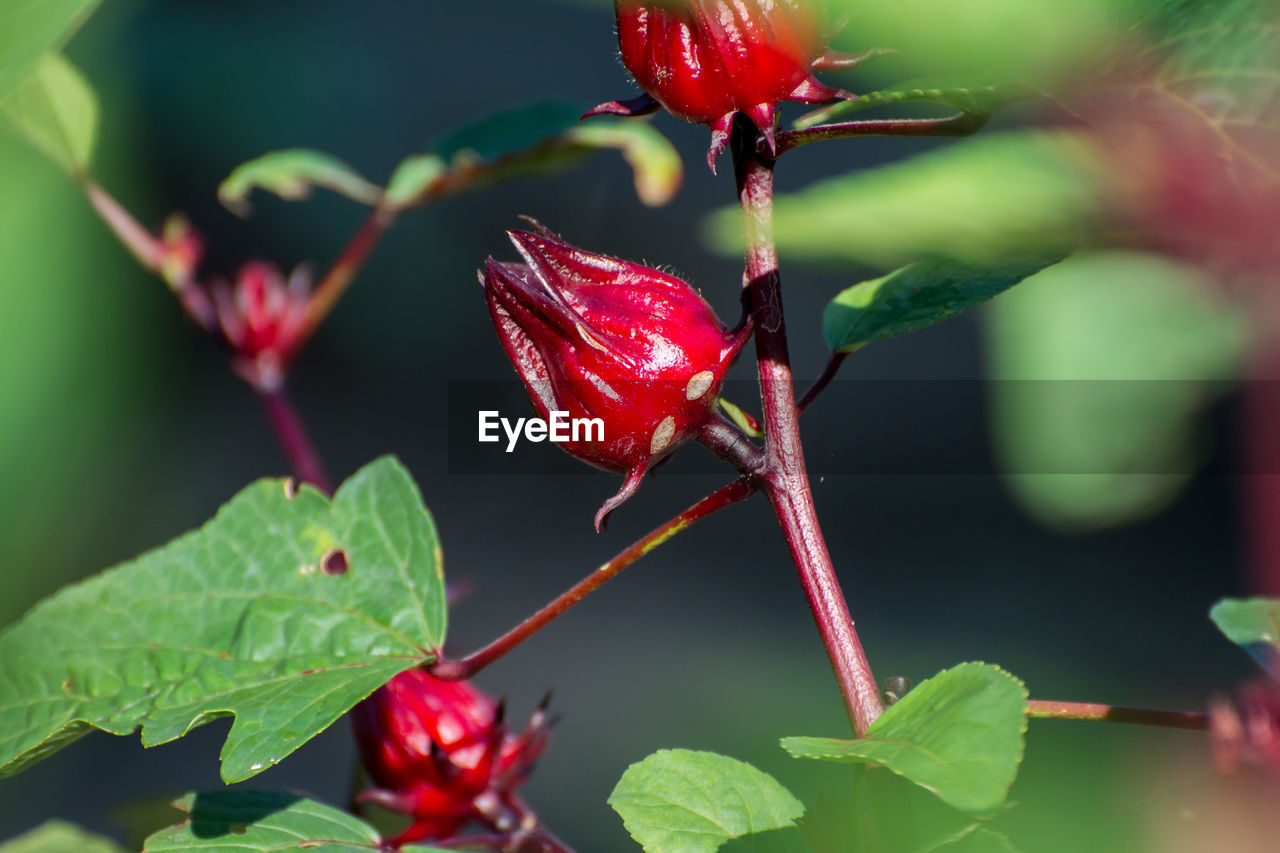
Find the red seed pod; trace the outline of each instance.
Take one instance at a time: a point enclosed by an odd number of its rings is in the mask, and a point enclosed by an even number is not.
[[[286,281],[277,267],[269,263],[256,261],[244,264],[233,286],[224,282],[214,285],[213,292],[218,321],[224,336],[236,355],[236,370],[251,384],[267,390],[278,388],[283,382],[285,369],[305,341],[310,287],[309,274],[301,266]]]
[[[739,112],[746,114],[765,135],[772,149],[776,106],[785,99],[818,104],[855,96],[823,85],[810,73],[827,51],[821,11],[816,0],[614,0],[622,61],[648,96],[634,101],[605,103],[588,113],[634,115],[662,106],[680,119],[712,126],[713,136],[708,161],[714,171],[716,159],[727,145],[733,118]]]
[[[749,334],[746,328],[734,335],[726,331],[704,299],[688,284],[659,270],[581,250],[547,234],[513,231],[507,234],[527,263],[503,263],[490,258],[482,277],[494,326],[540,417],[551,422],[553,412],[564,412],[570,421],[596,421],[602,429],[586,429],[557,444],[577,458],[602,469],[627,474],[621,490],[601,507],[594,522],[599,530],[610,512],[634,494],[647,470],[715,418],[714,408],[724,376]]]
[[[544,707],[537,709],[524,735],[511,736],[502,719],[502,707],[466,681],[442,681],[421,670],[409,670],[395,677],[352,711],[352,720],[363,764],[374,787],[359,794],[359,799],[413,817],[413,824],[389,844],[396,847],[409,842],[438,840],[454,836],[470,823],[480,823],[495,831],[508,832],[529,823],[532,815],[514,793],[547,745],[549,728]]]

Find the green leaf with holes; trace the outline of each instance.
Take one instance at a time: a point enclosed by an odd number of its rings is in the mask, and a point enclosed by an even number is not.
[[[883,713],[868,729],[863,737],[851,740],[808,737],[784,737],[782,746],[795,757],[837,762],[881,765],[932,792],[952,807],[981,817],[996,812],[1004,803],[1023,756],[1028,694],[1021,681],[998,667],[979,663],[966,663],[944,671],[918,685]]]
[[[44,58],[34,71],[0,106],[0,117],[11,129],[70,174],[87,172],[95,145],[99,110],[96,94],[77,68],[59,54],[50,54]]]
[[[0,10],[0,100],[2,100],[31,74],[46,53],[57,50],[96,8],[99,0],[8,0]]]
[[[187,795],[173,805],[186,814],[182,822],[151,835],[144,844],[143,853],[177,853],[181,851],[203,851],[207,853],[233,853],[304,850],[314,853],[342,853],[380,849],[381,840],[378,832],[362,820],[338,809],[291,794],[259,791],[223,791]],[[410,845],[400,848],[405,853],[427,853],[435,848]]]
[[[381,188],[371,183],[352,167],[330,154],[310,149],[295,148],[269,152],[240,165],[218,186],[218,198],[226,208],[242,217],[252,211],[248,200],[254,189],[269,192],[285,200],[296,201],[308,198],[316,187],[324,188],[366,205],[373,205],[382,196]]]
[[[0,775],[14,774],[95,728],[122,736],[140,728],[144,747],[168,742],[215,718],[236,716],[222,751],[222,777],[229,782],[244,780],[280,761],[397,673],[431,658],[444,641],[446,616],[442,562],[435,527],[410,476],[394,458],[384,457],[363,468],[341,486],[332,501],[308,485],[294,492],[289,481],[268,478],[250,486],[225,505],[207,525],[135,560],[55,594],[0,634]]]
[[[1061,259],[1061,255],[1037,255],[978,265],[942,259],[917,262],[880,278],[862,282],[843,291],[828,304],[823,315],[823,331],[828,346],[835,351],[848,352],[870,342],[910,332],[953,317],[988,300]]]
[[[124,848],[108,838],[91,833],[73,824],[59,820],[50,820],[22,835],[0,844],[0,853],[124,853]]]
[[[792,826],[805,810],[802,804],[774,778],[746,763],[713,753],[684,750],[661,750],[627,769],[607,801],[622,818],[626,829],[647,853],[712,853],[730,839]]]

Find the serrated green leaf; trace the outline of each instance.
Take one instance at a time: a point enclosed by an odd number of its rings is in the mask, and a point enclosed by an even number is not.
[[[48,54],[26,80],[0,104],[0,118],[18,134],[69,173],[76,174],[86,171],[91,160],[96,138],[99,109],[96,94],[80,72],[60,54]]]
[[[1019,83],[960,84],[955,81],[920,80],[907,82],[894,87],[858,95],[856,100],[840,102],[809,113],[794,122],[794,128],[803,129],[841,119],[863,110],[892,104],[926,102],[946,105],[968,114],[978,116],[988,116],[1008,105],[1035,95],[1036,91],[1032,87]]]
[[[240,492],[207,525],[131,562],[55,594],[0,635],[0,774],[13,774],[95,728],[123,736],[141,727],[144,747],[168,742],[211,720],[232,714],[236,718],[222,751],[222,777],[229,782],[243,780],[279,762],[400,671],[430,658],[444,641],[446,617],[441,559],[434,525],[411,478],[395,459],[385,456],[346,480],[331,501],[308,485],[291,494],[288,480],[264,479]],[[339,550],[346,556],[347,571],[325,559]]]
[[[802,804],[776,780],[749,764],[713,753],[684,750],[661,750],[627,769],[607,801],[623,819],[626,829],[647,853],[713,853],[726,841],[746,835],[792,826],[805,810]]]
[[[861,738],[850,740],[807,737],[784,738],[781,745],[795,757],[849,763],[881,765],[937,795],[941,800],[962,811],[979,816],[991,814],[1003,806],[1023,755],[1028,694],[1023,683],[997,666],[966,662],[921,683],[895,704],[886,709]]]
[[[1247,599],[1224,599],[1214,605],[1209,614],[1212,621],[1230,641],[1242,647],[1262,665],[1273,677],[1280,678],[1280,599],[1258,598]]]
[[[988,134],[886,166],[818,182],[804,190],[779,197],[775,207],[775,234],[780,252],[794,258],[829,261],[849,261],[889,268],[929,257],[945,257],[976,264],[997,262],[1009,255],[1069,251],[1088,234],[1099,206],[1087,149],[1072,135],[1025,131]],[[736,207],[715,213],[709,222],[708,237],[716,250],[737,255],[742,249],[740,214]]]
[[[862,282],[841,292],[827,305],[823,315],[824,339],[833,351],[848,352],[870,342],[916,330],[953,317],[990,299],[1062,258],[1057,255],[1009,259],[1002,263],[977,266],[944,259],[917,262],[880,278]]]
[[[0,845],[0,853],[124,853],[124,848],[108,838],[87,831],[73,824],[59,820],[49,820],[38,827]]]
[[[25,80],[46,53],[57,50],[96,8],[99,0],[8,0],[0,14],[0,101]]]
[[[187,815],[181,824],[158,831],[144,843],[144,853],[174,853],[197,850],[207,853],[232,853],[304,850],[314,853],[340,853],[381,849],[379,832],[360,819],[338,809],[290,794],[258,791],[225,791],[188,795],[174,804]],[[426,853],[436,849],[409,844],[401,849],[407,853]]]
[[[1248,341],[1248,322],[1241,312],[1215,296],[1212,282],[1189,268],[1155,256],[1122,251],[1080,254],[1046,271],[993,303],[987,318],[992,397],[997,456],[1018,499],[1039,519],[1058,528],[1091,529],[1146,516],[1168,502],[1195,469],[1200,453],[1194,419],[1238,372]]]
[[[285,200],[294,201],[308,198],[315,187],[322,187],[365,205],[375,204],[382,195],[381,189],[367,180],[348,164],[329,154],[315,150],[296,148],[270,152],[238,166],[218,187],[218,197],[223,205],[238,215],[246,215],[251,209],[247,199],[255,189],[270,192]]]

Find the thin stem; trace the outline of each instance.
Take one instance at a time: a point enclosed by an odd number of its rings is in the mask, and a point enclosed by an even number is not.
[[[124,245],[143,267],[153,273],[160,273],[165,255],[164,245],[159,239],[137,221],[117,200],[91,178],[82,177],[80,183],[93,208]]]
[[[743,432],[723,418],[714,417],[700,428],[696,436],[697,440],[722,459],[734,465],[740,473],[746,475],[758,473],[764,468],[765,458],[763,452]]]
[[[980,130],[987,122],[987,116],[962,113],[951,117],[932,119],[889,119],[856,121],[816,126],[804,129],[780,132],[776,139],[778,157],[789,150],[814,142],[832,139],[873,136],[937,137],[970,135]]]
[[[262,403],[267,417],[297,477],[301,480],[311,484],[327,494],[332,494],[333,488],[319,455],[307,434],[302,421],[286,391],[282,388],[270,390],[255,388]]]
[[[1027,717],[1035,719],[1058,719],[1109,722],[1197,730],[1208,729],[1209,716],[1203,713],[1130,708],[1100,704],[1045,700],[1031,700],[1028,706]]]
[[[822,374],[807,391],[797,405],[799,411],[803,413],[808,407],[825,389],[833,379],[850,353],[845,351],[833,352]]]
[[[734,153],[740,204],[743,211],[747,251],[746,284],[757,323],[755,338],[766,435],[767,472],[763,475],[764,485],[786,538],[838,682],[855,733],[861,736],[882,711],[878,688],[855,629],[819,525],[805,466],[781,298],[781,285],[772,231],[773,163],[757,156],[758,132],[739,123]]]
[[[745,499],[757,490],[757,482],[749,477],[742,477],[714,492],[641,538],[517,626],[478,651],[458,660],[438,660],[428,668],[432,675],[445,680],[459,680],[469,678],[528,639],[626,568],[692,524],[719,510]]]
[[[374,249],[396,220],[397,212],[378,202],[359,229],[344,248],[331,267],[316,285],[307,307],[307,323],[303,337],[310,337],[336,305]]]

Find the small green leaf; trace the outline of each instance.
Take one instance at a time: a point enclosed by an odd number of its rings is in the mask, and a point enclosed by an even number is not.
[[[847,352],[869,342],[903,334],[953,317],[988,300],[1061,259],[1060,255],[1011,259],[999,264],[974,265],[942,259],[917,262],[880,278],[859,283],[841,292],[823,311],[824,336],[830,349]]]
[[[808,113],[794,122],[794,128],[804,129],[843,118],[866,109],[892,104],[921,102],[943,104],[970,115],[987,116],[1012,103],[1034,96],[1036,90],[1021,83],[958,85],[951,81],[939,83],[923,80],[905,83],[892,88],[858,95],[857,100],[840,102]]]
[[[611,148],[619,150],[633,171],[636,195],[644,205],[654,207],[665,205],[673,199],[683,182],[683,165],[678,153],[666,138],[645,121],[596,119],[589,123],[566,131],[564,137],[567,142],[590,150]]]
[[[409,204],[427,191],[429,187],[447,171],[447,167],[443,159],[435,155],[413,155],[401,162],[388,182],[385,199],[387,206],[398,208]]]
[[[881,765],[937,795],[941,800],[962,811],[981,816],[996,812],[1004,803],[1023,756],[1026,722],[1027,692],[1022,682],[996,666],[966,662],[923,682],[883,713],[861,738],[851,740],[805,737],[783,738],[782,746],[795,757],[837,762]]]
[[[234,853],[303,850],[313,853],[342,853],[380,849],[381,838],[375,829],[358,818],[332,807],[291,794],[257,791],[225,791],[187,795],[173,805],[187,814],[182,823],[159,831],[149,837],[144,844],[143,853],[174,853],[197,850],[207,853]],[[407,853],[426,853],[434,848],[411,845],[400,848]]]
[[[49,820],[40,826],[5,843],[0,843],[0,853],[124,853],[124,848],[107,838],[89,832],[73,824],[59,820]]]
[[[219,716],[236,716],[222,752],[222,777],[229,782],[243,780],[279,762],[396,674],[431,657],[444,641],[446,615],[441,560],[435,528],[408,473],[388,456],[370,464],[347,480],[331,500],[307,485],[294,493],[288,481],[262,480],[236,495],[206,526],[126,564],[56,593],[0,635],[0,775],[14,774],[95,728],[123,736],[141,727],[144,747],[166,743]]]
[[[0,106],[0,117],[21,136],[70,174],[87,172],[93,151],[97,132],[99,110],[96,94],[80,72],[60,54],[48,54],[31,75]]]
[[[2,100],[31,74],[46,53],[57,50],[96,8],[99,0],[7,0],[0,15],[0,100]]]
[[[607,802],[619,813],[629,833],[649,853],[713,853],[726,841],[746,835],[792,826],[805,810],[802,804],[776,780],[747,763],[713,753],[684,750],[662,750],[627,768]]]
[[[1273,677],[1280,678],[1280,599],[1258,598],[1247,599],[1224,599],[1214,605],[1209,614],[1212,621],[1230,641],[1242,647],[1262,665]]]
[[[992,303],[987,315],[993,416],[997,455],[1015,495],[1037,518],[1052,526],[1073,530],[1095,529],[1143,517],[1166,505],[1193,472],[1204,448],[1196,433],[1196,417],[1236,376],[1248,342],[1248,323],[1239,310],[1216,296],[1213,283],[1190,267],[1140,252],[1083,252],[1051,268]]]
[[[223,205],[242,217],[252,210],[247,200],[255,189],[270,192],[285,200],[296,201],[309,197],[314,187],[323,187],[365,205],[375,204],[382,195],[381,189],[367,180],[346,163],[329,154],[315,150],[298,148],[270,152],[238,166],[218,187],[218,196]]]
[[[775,230],[779,251],[794,258],[855,263],[891,268],[929,257],[945,257],[976,264],[996,262],[1013,255],[1070,251],[1091,231],[1100,202],[1092,177],[1089,148],[1070,134],[1022,131],[980,135],[900,162],[818,182],[798,192],[779,197],[775,209]],[[742,249],[741,214],[736,207],[716,212],[708,222],[708,239],[718,251],[739,255]]]

